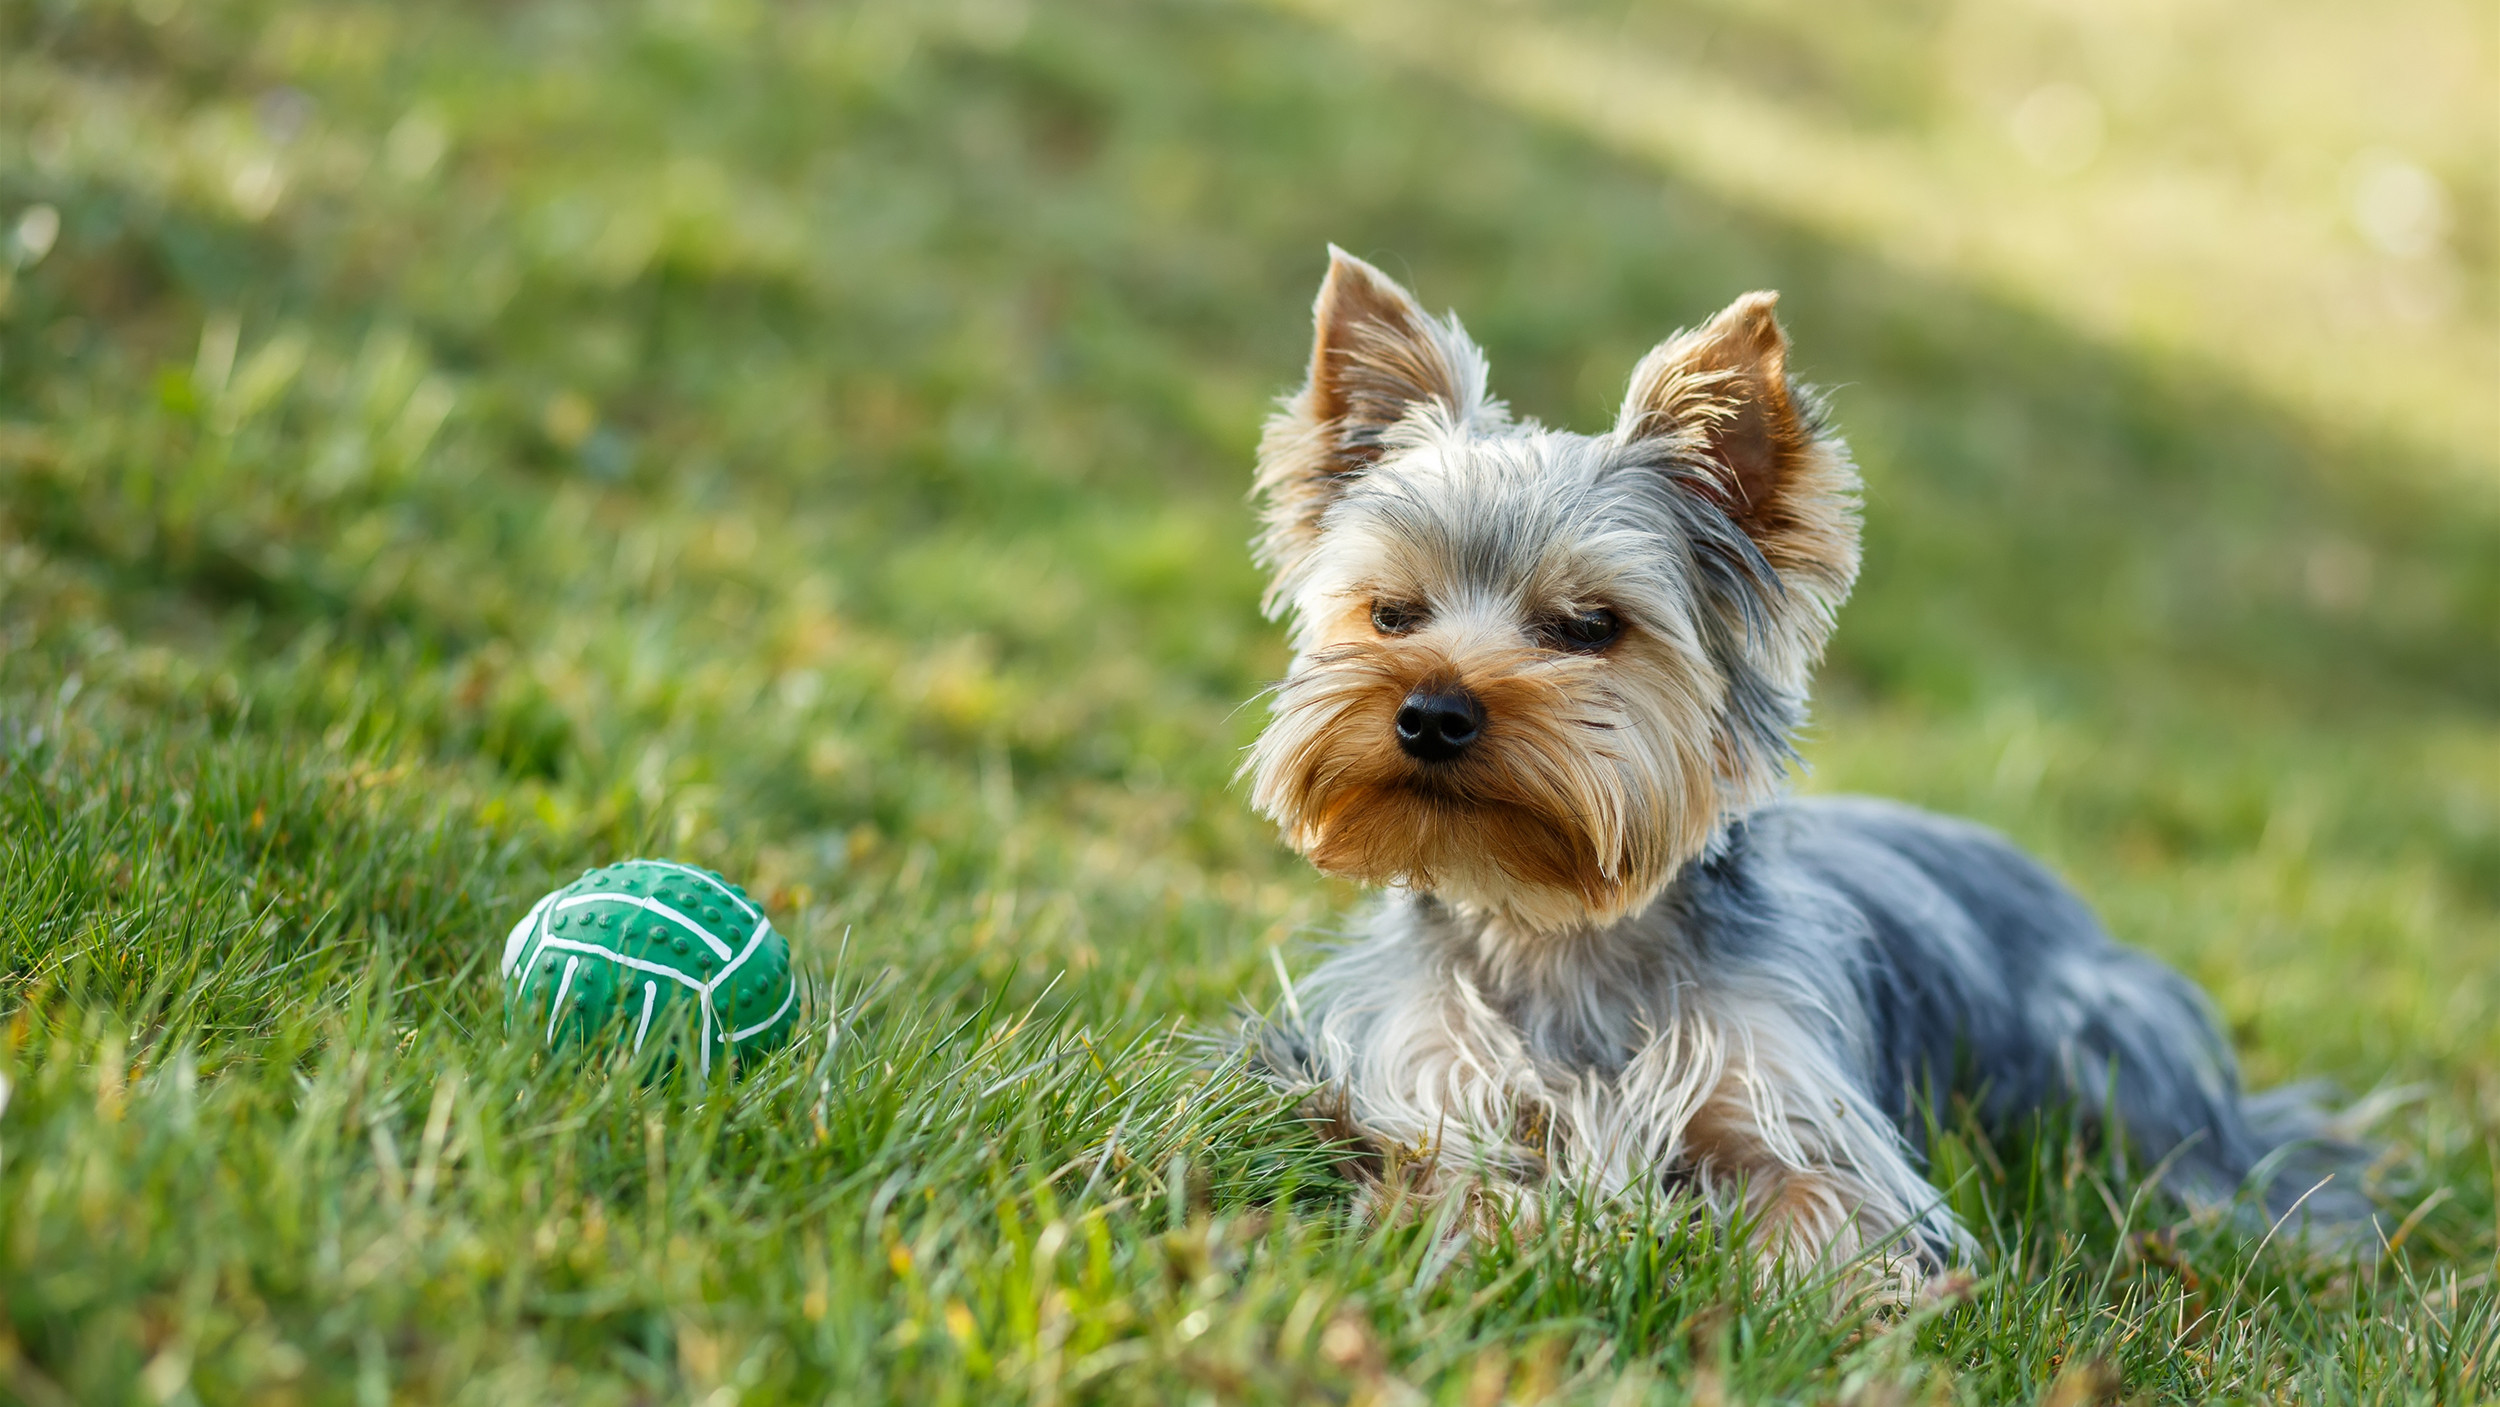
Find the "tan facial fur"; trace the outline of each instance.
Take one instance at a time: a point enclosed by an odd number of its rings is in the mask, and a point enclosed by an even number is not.
[[[1543,649],[1497,621],[1463,620],[1389,638],[1372,629],[1368,600],[1344,604],[1278,694],[1275,721],[1254,752],[1255,804],[1284,824],[1291,842],[1325,872],[1374,884],[1402,883],[1544,928],[1590,916],[1616,916],[1647,900],[1672,862],[1700,847],[1707,835],[1659,830],[1660,818],[1682,818],[1697,829],[1714,813],[1715,764],[1706,729],[1712,683],[1658,638],[1630,632],[1601,657]],[[1472,691],[1487,715],[1484,736],[1466,755],[1449,763],[1421,764],[1399,750],[1391,725],[1402,702],[1418,687],[1451,685]]]

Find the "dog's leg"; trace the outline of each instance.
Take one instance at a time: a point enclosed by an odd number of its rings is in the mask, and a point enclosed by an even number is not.
[[[1684,1128],[1682,1167],[1720,1211],[1750,1226],[1755,1252],[1765,1263],[1791,1274],[1856,1265],[1852,1288],[1890,1299],[1914,1291],[1931,1256],[1966,1245],[1964,1234],[1911,1163],[1898,1137],[1823,1061],[1767,1059],[1759,1050],[1735,1056]]]
[[[1816,1161],[1796,1146],[1795,1129],[1782,1139],[1763,1120],[1750,1092],[1731,1079],[1699,1110],[1687,1130],[1688,1167],[1726,1212],[1739,1215],[1751,1227],[1756,1248],[1767,1260],[1786,1259],[1807,1263],[1848,1260],[1861,1252],[1870,1238],[1896,1228],[1861,1224],[1872,1210],[1880,1222],[1881,1194],[1846,1168]]]
[[[1341,954],[1306,983],[1300,999],[1307,1016],[1293,1038],[1289,1078],[1309,1083],[1312,1113],[1368,1150],[1368,1202],[1378,1206],[1405,1199],[1464,1195],[1489,1210],[1532,1201],[1517,1192],[1541,1180],[1547,1170],[1550,1101],[1540,1072],[1516,1030],[1489,1007],[1473,985],[1442,970],[1410,964],[1392,947],[1378,945]]]

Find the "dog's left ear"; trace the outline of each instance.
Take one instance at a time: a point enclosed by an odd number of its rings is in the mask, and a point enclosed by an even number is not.
[[[1797,491],[1816,437],[1803,417],[1786,373],[1787,340],[1774,315],[1778,294],[1765,291],[1743,294],[1702,328],[1677,334],[1651,351],[1634,369],[1616,435],[1626,441],[1665,439],[1680,441],[1688,459],[1698,459],[1707,476],[1699,487],[1768,553],[1795,516]]]
[[[1646,442],[1683,487],[1710,508],[1693,522],[1705,594],[1718,603],[1740,645],[1725,663],[1791,704],[1752,710],[1760,722],[1801,715],[1806,679],[1858,569],[1857,476],[1843,443],[1827,432],[1814,406],[1787,375],[1788,342],[1774,315],[1777,294],[1757,291],[1740,297],[1699,329],[1678,334],[1651,351],[1636,367],[1615,434],[1628,447]],[[1731,527],[1759,552],[1758,564],[1727,531]],[[1765,731],[1762,755],[1776,755],[1776,740]],[[1763,580],[1759,564],[1768,564],[1776,579]]]

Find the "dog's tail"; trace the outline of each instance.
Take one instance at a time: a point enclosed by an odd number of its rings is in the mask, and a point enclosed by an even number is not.
[[[2197,1210],[2225,1210],[2260,1234],[2330,1250],[2374,1248],[2376,1207],[2368,1184],[2381,1151],[2366,1139],[2369,1126],[2414,1096],[2395,1088],[2338,1109],[2333,1088],[2321,1082],[2298,1083],[2255,1094],[2245,1092],[2236,1061],[2205,998],[2191,983],[2146,955],[2110,946],[2066,972],[2075,989],[2057,1009],[2078,1014],[2067,1048],[2068,1078],[2079,1093],[2101,1106],[2139,1156],[2161,1168],[2160,1186]]]
[[[2377,1243],[2376,1207],[2368,1185],[2384,1151],[2367,1137],[2371,1127],[2395,1109],[2419,1096],[2412,1088],[2389,1087],[2338,1108],[2339,1091],[2324,1081],[2307,1081],[2248,1095],[2239,1102],[2247,1129],[2260,1154],[2240,1176],[2241,1190],[2257,1193],[2255,1204],[2263,1207],[2270,1226],[2328,1249],[2374,1249]]]
[[[2324,1081],[2309,1081],[2237,1097],[2218,1111],[2208,1131],[2181,1142],[2167,1158],[2163,1186],[2194,1209],[2226,1216],[2255,1235],[2331,1253],[2376,1254],[2383,1234],[2371,1185],[2385,1150],[2367,1137],[2371,1125],[2416,1095],[2409,1089],[2385,1089],[2359,1101],[2342,1105],[2337,1089]]]

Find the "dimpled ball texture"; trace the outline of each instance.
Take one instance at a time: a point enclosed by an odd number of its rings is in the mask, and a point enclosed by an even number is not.
[[[516,1030],[554,1049],[610,1036],[639,1056],[651,1040],[695,1036],[705,1074],[720,1056],[750,1059],[787,1043],[796,1027],[799,1003],[786,942],[744,890],[711,871],[667,861],[632,860],[592,870],[538,902],[509,934],[502,958],[506,1012]]]

